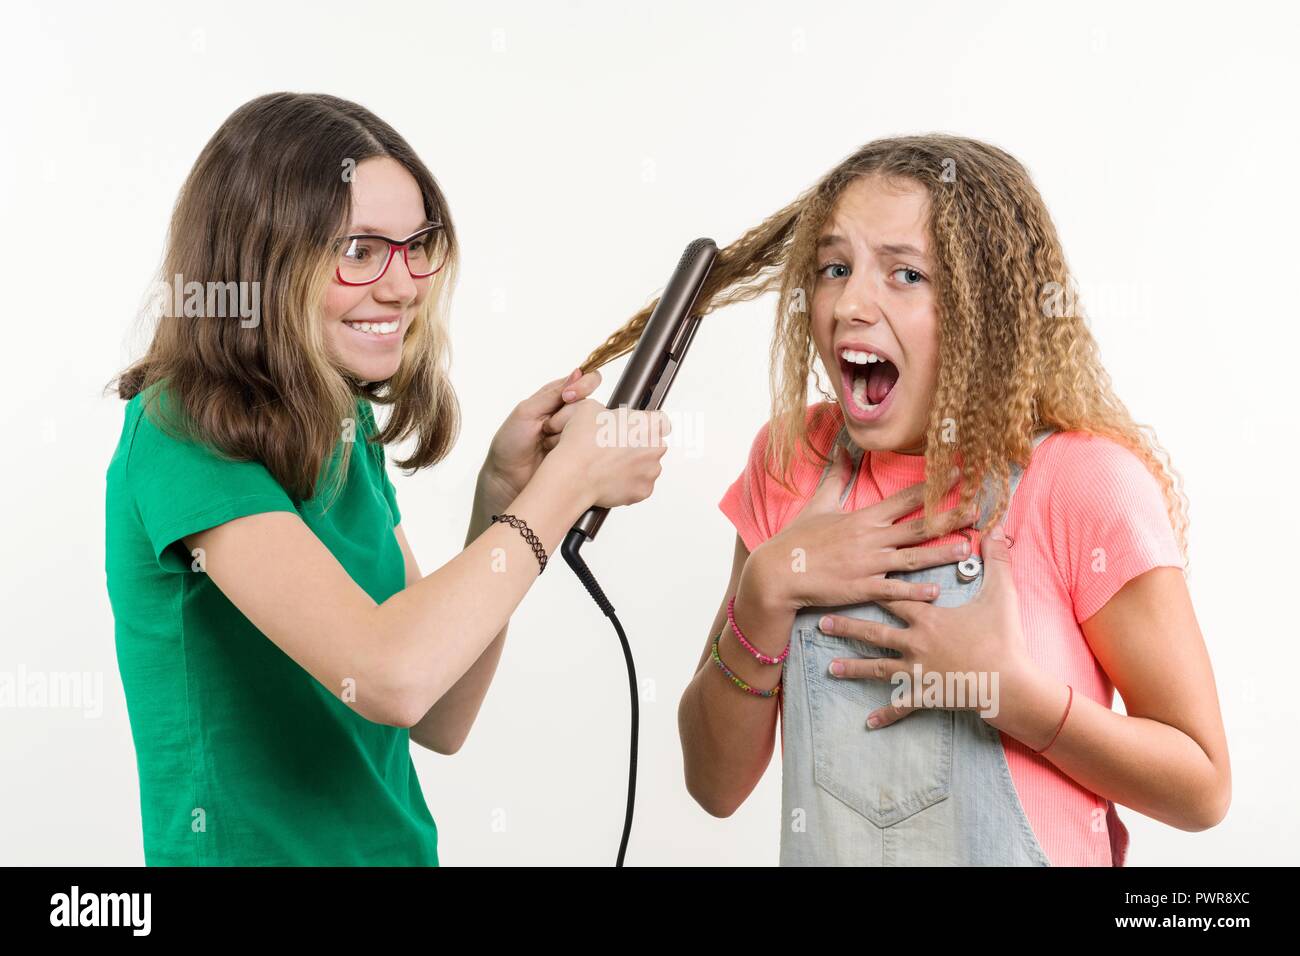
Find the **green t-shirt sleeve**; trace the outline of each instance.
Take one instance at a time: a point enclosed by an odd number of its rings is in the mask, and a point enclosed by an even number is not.
[[[181,539],[187,535],[216,526],[236,518],[262,512],[283,511],[298,513],[291,498],[261,463],[228,460],[210,446],[174,437],[163,430],[151,417],[151,412],[141,411],[126,464],[125,479],[158,564],[166,571],[189,572],[191,559]]]

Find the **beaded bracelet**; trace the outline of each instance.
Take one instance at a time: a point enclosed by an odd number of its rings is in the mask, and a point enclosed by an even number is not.
[[[736,624],[734,617],[734,610],[735,594],[729,600],[727,610],[727,618],[734,633],[741,644],[749,653],[761,662],[767,664],[782,664],[786,659],[790,651],[790,641],[778,658],[763,653],[749,643]]]
[[[548,560],[546,552],[539,538],[533,533],[524,520],[510,514],[490,515],[492,523],[503,521],[518,529],[531,546],[540,564],[539,576],[544,571]]]
[[[766,691],[755,689],[729,669],[721,659],[718,647],[718,641],[715,637],[712,647],[711,658],[716,664],[737,687],[755,696],[766,698],[772,697],[780,692],[782,684],[778,683],[774,688]]]
[[[1042,754],[1054,744],[1062,729],[1071,709],[1073,696],[1073,690],[1072,685],[1067,684],[1069,691],[1069,696],[1067,702],[1067,707],[1063,715],[1051,740],[1040,750],[1033,751],[1037,754]]]

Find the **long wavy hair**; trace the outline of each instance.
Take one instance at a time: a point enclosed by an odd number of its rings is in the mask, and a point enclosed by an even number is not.
[[[947,490],[944,480],[960,453],[964,470],[959,505],[967,508],[990,475],[999,491],[986,528],[1003,518],[1008,504],[1011,463],[1028,466],[1033,433],[1042,426],[1106,436],[1135,452],[1159,481],[1183,557],[1187,561],[1187,503],[1180,478],[1148,425],[1137,425],[1113,389],[1069,275],[1062,246],[1045,205],[1024,167],[1005,151],[976,140],[942,133],[881,139],[865,144],[792,202],[721,250],[697,302],[701,314],[776,290],[779,294],[770,365],[771,410],[766,470],[790,492],[789,472],[798,445],[824,466],[830,449],[814,448],[807,430],[809,378],[815,373],[818,390],[829,403],[839,400],[821,387],[821,368],[806,304],[816,280],[816,242],[842,191],[859,177],[875,174],[892,181],[911,181],[926,189],[940,340],[938,380],[925,434],[925,518],[934,520]],[[582,369],[599,368],[633,349],[658,299],[654,300],[586,357]]]
[[[406,141],[388,124],[358,104],[330,95],[277,92],[252,99],[229,116],[202,150],[181,189],[172,214],[156,288],[169,289],[177,276],[185,283],[246,283],[260,294],[258,322],[249,324],[241,315],[182,317],[177,302],[168,313],[146,317],[157,321],[147,353],[108,384],[124,400],[165,381],[166,403],[156,389],[145,397],[160,425],[175,434],[206,442],[234,460],[259,460],[288,493],[301,500],[338,490],[346,476],[352,441],[344,441],[328,488],[321,481],[363,398],[391,407],[386,424],[371,440],[385,444],[418,436],[412,453],[397,464],[412,470],[434,464],[447,455],[459,432],[460,408],[446,371],[451,357],[446,311],[458,268],[458,247],[451,215],[437,181]],[[435,275],[404,339],[397,373],[384,382],[359,382],[326,348],[322,311],[335,266],[334,241],[345,233],[351,214],[351,171],[370,157],[389,157],[402,165],[418,183],[428,219],[444,224],[447,264]]]

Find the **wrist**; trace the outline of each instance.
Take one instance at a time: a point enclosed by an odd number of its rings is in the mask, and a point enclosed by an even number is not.
[[[776,615],[793,610],[788,601],[781,593],[771,572],[770,555],[761,544],[748,556],[737,587],[736,606],[743,604],[748,608],[764,615]]]
[[[511,529],[509,519],[492,523],[491,516],[495,514],[510,515],[521,520],[549,558],[554,557],[573,525],[585,510],[576,494],[573,482],[566,483],[554,469],[548,469],[544,460],[527,484],[518,494],[509,499],[499,498],[489,501],[492,493],[480,490],[485,496],[475,504],[482,509],[481,516],[486,528],[495,527],[498,523],[506,528],[506,539],[518,534],[522,542],[534,545],[522,528]]]
[[[793,618],[792,612],[768,593],[762,575],[749,572],[747,564],[740,581],[732,608],[735,623],[750,644],[762,653],[772,657],[780,657],[788,644]],[[735,638],[729,621],[723,632],[724,637]]]
[[[539,490],[546,501],[554,502],[569,519],[570,524],[575,522],[594,504],[587,485],[567,467],[564,461],[552,454],[542,460],[527,487],[526,491]]]
[[[1035,750],[1043,748],[1056,731],[1066,706],[1069,689],[1065,681],[1050,674],[1026,660],[1007,670],[1002,671],[999,686],[997,715],[984,719],[991,726]]]
[[[479,470],[476,480],[476,493],[486,501],[507,503],[515,498],[522,489],[514,488],[486,459]]]
[[[498,479],[481,470],[475,485],[474,512],[486,522],[489,515],[503,511],[519,495]]]

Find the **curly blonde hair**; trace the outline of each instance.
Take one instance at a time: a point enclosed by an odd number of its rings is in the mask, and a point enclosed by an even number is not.
[[[806,301],[816,281],[816,241],[844,188],[868,174],[917,183],[927,191],[940,345],[938,379],[926,429],[925,518],[933,520],[947,491],[943,479],[961,454],[964,473],[959,507],[968,507],[990,475],[1000,490],[986,528],[1003,518],[1009,499],[1010,463],[1027,466],[1034,432],[1043,427],[1090,433],[1112,439],[1135,453],[1159,482],[1185,564],[1187,560],[1187,506],[1181,479],[1149,426],[1138,425],[1115,394],[1078,301],[1054,224],[1027,171],[1014,157],[987,143],[943,133],[878,139],[862,146],[796,199],[720,251],[696,305],[701,314],[778,289],[776,325],[771,348],[768,472],[790,491],[789,470],[799,444],[824,466],[830,449],[814,448],[807,437],[809,375],[828,402],[837,400],[821,388],[821,371]],[[602,366],[634,349],[657,298],[638,312],[580,364],[584,371]]]

